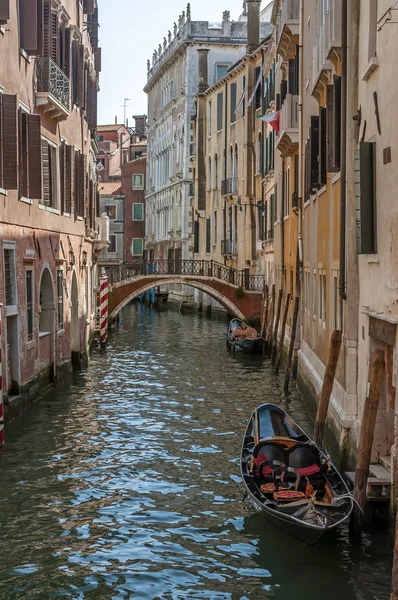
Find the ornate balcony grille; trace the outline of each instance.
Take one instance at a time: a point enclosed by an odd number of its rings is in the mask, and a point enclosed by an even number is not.
[[[41,57],[36,58],[37,80],[37,92],[46,92],[50,94],[69,112],[70,106],[70,80],[52,59]]]

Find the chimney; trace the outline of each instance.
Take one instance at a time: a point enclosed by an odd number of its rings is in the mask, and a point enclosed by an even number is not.
[[[146,115],[135,115],[137,116],[133,116],[133,117],[135,121],[135,133],[141,137],[145,137],[146,131],[146,123],[147,119]]]
[[[208,57],[209,49],[198,49],[198,72],[199,76],[198,83],[198,92],[199,94],[203,93],[207,90],[209,86],[208,79]]]
[[[116,114],[115,116],[115,125],[119,124],[118,123],[118,119]]]
[[[247,36],[248,40],[247,47],[247,54],[251,54],[259,47],[260,43],[260,14],[261,0],[247,0],[247,12],[248,16],[247,21]]]

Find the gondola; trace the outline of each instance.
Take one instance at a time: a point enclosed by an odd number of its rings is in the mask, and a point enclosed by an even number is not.
[[[348,520],[353,509],[353,498],[342,477],[329,458],[282,409],[272,404],[264,404],[255,410],[250,420],[244,437],[241,456],[241,474],[249,496],[256,510],[270,523],[310,545],[314,545],[327,531],[334,530]]]
[[[242,320],[235,318],[230,321],[227,340],[227,346],[234,351],[237,350],[247,353],[252,353],[261,352],[263,348],[263,339],[260,333],[254,328],[249,326]]]

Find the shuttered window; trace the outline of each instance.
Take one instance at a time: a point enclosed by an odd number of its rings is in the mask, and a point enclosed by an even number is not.
[[[310,141],[310,192],[317,190],[319,186],[319,116],[311,116]]]
[[[19,142],[18,146],[19,154],[19,192],[21,196],[31,199],[41,199],[42,192],[41,151],[40,116],[28,114],[19,109]]]
[[[235,82],[231,84],[230,91],[231,96],[230,111],[230,119],[231,123],[237,122],[236,121],[236,113],[237,91],[237,83]]]
[[[261,66],[255,68],[255,76],[257,82],[259,82],[255,85],[257,85],[254,97],[254,110],[261,108],[262,104],[262,98],[263,80],[263,76],[261,68]]]
[[[206,221],[206,253],[210,253],[211,251],[211,222],[210,218],[207,218]]]
[[[269,225],[268,238],[273,240],[274,236],[274,232],[275,212],[275,199],[277,191],[276,186],[275,187],[275,192],[271,195],[270,200],[270,221]]]
[[[360,185],[356,187],[356,214],[357,250],[358,254],[372,254],[377,252],[376,235],[376,144],[373,142],[361,142],[359,151],[356,151],[355,162],[355,179]]]
[[[292,196],[292,206],[293,210],[298,208],[299,201],[298,203],[299,195],[299,155],[295,155],[294,158],[294,188]]]
[[[17,123],[17,98],[13,95],[0,94],[0,187],[9,190],[18,190],[18,170],[17,172],[18,156]]]
[[[58,181],[57,148],[44,139],[41,140],[42,150],[42,170],[43,192],[43,205],[55,208],[57,207],[57,189]]]
[[[299,48],[297,47],[296,55],[294,59],[290,59],[288,62],[288,67],[289,79],[288,84],[289,94],[295,95],[299,95]]]
[[[223,92],[221,92],[217,94],[217,131],[221,131],[223,128]]]
[[[341,137],[341,77],[334,76],[333,93],[333,137],[334,160],[333,165],[336,170],[340,170],[340,159]]]
[[[8,0],[0,0],[0,25],[2,24],[6,24],[9,19],[10,15],[10,9],[9,4],[10,6],[10,1]]]
[[[132,220],[135,221],[143,221],[144,219],[144,207],[143,203],[134,203],[133,205],[133,209]]]
[[[321,187],[326,184],[326,155],[327,151],[326,138],[326,110],[324,107],[320,107],[319,112],[319,177],[319,186]]]
[[[39,55],[41,51],[42,21],[40,0],[19,0],[19,17],[20,39],[20,45],[29,55]]]
[[[143,239],[139,238],[136,238],[132,240],[132,255],[135,256],[142,256],[143,252]]]
[[[194,253],[199,253],[199,221],[197,220],[195,221],[194,222]]]
[[[33,340],[34,319],[33,292],[33,270],[30,268],[25,270],[26,284],[26,305],[27,327],[27,340],[28,342]]]
[[[85,14],[89,15],[93,14],[94,10],[94,0],[83,0],[83,10]]]

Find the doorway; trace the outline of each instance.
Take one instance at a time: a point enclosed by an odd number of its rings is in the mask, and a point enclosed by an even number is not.
[[[71,358],[72,366],[74,371],[80,371],[82,367],[81,358],[80,337],[79,314],[78,286],[76,273],[73,272],[72,280],[71,299]]]

